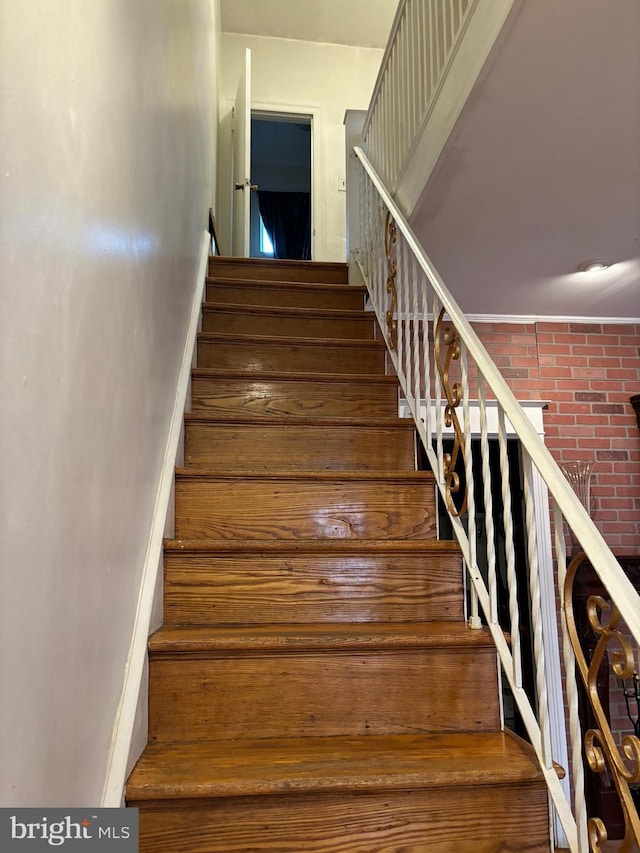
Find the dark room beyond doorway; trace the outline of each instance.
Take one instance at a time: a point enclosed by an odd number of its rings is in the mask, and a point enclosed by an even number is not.
[[[311,187],[312,183],[311,116],[289,116],[253,112],[251,124],[251,174],[253,183],[258,185],[258,191],[251,194],[250,256],[255,257],[311,260],[311,245]]]

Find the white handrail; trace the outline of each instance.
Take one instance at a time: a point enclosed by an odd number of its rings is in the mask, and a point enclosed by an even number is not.
[[[476,333],[450,293],[435,267],[426,254],[407,221],[382,183],[362,149],[356,146],[355,152],[385,205],[392,215],[438,298],[464,342],[470,355],[484,377],[518,436],[540,472],[564,517],[579,541],[591,564],[610,593],[634,637],[640,642],[640,598],[585,509],[581,504],[505,380],[494,364]]]
[[[574,809],[569,805],[569,787],[561,785],[555,772],[551,752],[551,722],[554,717],[548,703],[544,637],[557,628],[541,613],[535,518],[537,514],[535,477],[546,483],[554,508],[558,580],[564,583],[566,556],[563,525],[566,521],[636,640],[640,643],[640,599],[605,542],[431,262],[393,198],[362,149],[355,148],[356,159],[361,165],[360,232],[362,243],[357,255],[381,328],[387,327],[390,354],[460,545],[471,585],[471,627],[480,627],[477,604],[481,606],[517,706],[537,757],[570,850],[585,853],[588,848],[586,811],[583,797],[581,743],[577,686],[573,677],[575,640],[563,615],[563,643],[573,757]],[[512,497],[506,435],[507,421],[519,439],[524,463],[524,544],[529,566],[528,580],[535,678],[536,711],[523,679],[518,592],[520,581],[516,567],[516,542],[511,511]],[[502,517],[499,522],[505,531],[503,582],[508,598],[505,617],[512,645],[505,640],[504,626],[498,623],[496,562],[494,558],[492,493],[485,411],[487,389],[493,394],[497,407]],[[475,521],[475,494],[469,419],[470,369],[476,370],[481,422],[481,450],[483,494],[478,493],[485,516],[485,579],[478,555],[479,529]],[[458,495],[459,464],[456,468],[456,455],[462,456],[466,485]],[[452,455],[445,450],[445,432],[454,432]],[[433,341],[426,335],[432,323]],[[458,361],[459,380],[453,378]],[[433,345],[433,370],[429,360]],[[462,425],[458,418],[458,408],[462,410]],[[550,637],[552,649],[557,641]]]

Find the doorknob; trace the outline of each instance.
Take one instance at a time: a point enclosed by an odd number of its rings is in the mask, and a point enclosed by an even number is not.
[[[244,190],[245,186],[245,182],[235,182],[234,185],[235,190]]]
[[[257,192],[258,190],[258,185],[256,184],[252,185],[250,185],[251,192],[252,191]]]

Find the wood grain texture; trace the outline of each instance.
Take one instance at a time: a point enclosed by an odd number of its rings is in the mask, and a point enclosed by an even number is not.
[[[366,289],[362,287],[326,284],[303,283],[289,284],[285,282],[267,281],[258,282],[246,279],[228,279],[217,277],[207,279],[206,290],[206,301],[211,302],[260,306],[272,306],[344,310],[363,310],[366,293]]]
[[[280,738],[176,744],[153,744],[139,761],[128,785],[128,797],[137,801],[167,799],[280,794],[287,795],[315,792],[331,793],[345,790],[364,791],[424,788],[473,787],[480,784],[505,785],[542,782],[542,776],[531,747],[518,742],[507,732],[458,733],[346,736],[326,738],[312,736],[301,739]]]
[[[470,853],[549,853],[546,793],[541,786],[526,785],[514,787],[480,787],[470,796],[468,788],[319,795],[302,795],[294,799],[279,797],[241,798],[149,804],[143,802],[140,813],[141,853],[301,853]]]
[[[181,741],[289,737],[390,734],[455,731],[483,731],[499,729],[499,717],[495,652],[491,648],[435,647],[348,651],[337,649],[228,651],[175,655],[153,653],[150,662],[150,740],[155,741]],[[460,691],[459,683],[474,677],[474,690]]]
[[[348,277],[348,268],[346,263],[328,262],[312,262],[308,261],[238,258],[223,256],[216,256],[209,259],[209,275],[218,275],[230,278],[237,277],[249,277],[256,280],[281,280],[291,282],[318,282],[342,284],[347,285]]]
[[[319,339],[237,336],[221,334],[203,333],[198,335],[197,348],[198,366],[251,371],[284,371],[292,369],[298,372],[321,372],[329,369],[337,374],[370,373],[384,374],[385,348],[381,342],[328,339]]]
[[[361,543],[351,543],[351,548],[322,552],[299,545],[297,551],[281,549],[268,553],[252,553],[249,546],[257,544],[241,542],[237,551],[165,550],[165,576],[164,611],[166,624],[219,624],[346,622],[410,622],[434,620],[462,620],[462,569],[460,553],[428,548],[430,544],[412,540],[413,553],[407,554],[393,549],[365,552]]]
[[[238,472],[256,470],[306,470],[309,464],[309,449],[313,447],[314,463],[318,470],[345,471],[410,471],[416,469],[416,435],[413,421],[388,419],[385,423],[349,422],[345,423],[308,421],[299,420],[295,423],[283,423],[281,419],[257,423],[237,418],[212,419],[196,414],[185,417],[185,465],[217,467],[225,469],[233,468]]]
[[[128,804],[141,806],[141,850],[150,853],[249,853],[253,851],[337,853],[504,853],[549,851],[548,797],[529,746],[500,732],[496,653],[487,631],[470,631],[463,621],[462,561],[458,546],[436,541],[435,485],[432,476],[415,470],[414,428],[397,423],[397,385],[385,371],[385,348],[380,340],[364,340],[364,289],[346,285],[346,265],[218,259],[211,261],[204,320],[193,378],[193,414],[186,417],[186,463],[176,474],[176,540],[165,543],[165,626],[150,639],[150,743],[129,780]]]
[[[295,652],[334,652],[406,650],[410,649],[487,650],[495,651],[488,629],[471,629],[463,622],[435,621],[427,623],[397,623],[299,624],[266,625],[162,627],[152,635],[149,641],[149,649],[155,660],[162,658],[175,660],[177,655],[186,658],[209,658],[220,653],[246,654],[256,652],[272,654]]]
[[[192,411],[223,415],[235,412],[247,416],[263,417],[276,416],[289,419],[310,417],[319,418],[351,417],[374,418],[396,416],[398,411],[398,390],[396,377],[359,375],[355,376],[316,374],[309,377],[283,374],[246,374],[203,369],[194,371],[192,378]]]
[[[203,317],[202,328],[204,332],[252,335],[306,336],[320,338],[339,338],[372,340],[374,336],[375,315],[361,310],[348,312],[343,311],[296,308],[279,308],[259,306],[236,305],[207,303],[203,307]]]
[[[186,539],[346,539],[427,539],[436,537],[435,487],[431,478],[418,473],[389,476],[382,489],[384,475],[375,476],[375,472],[349,477],[347,473],[321,476],[317,473],[286,473],[281,477],[264,475],[228,476],[215,472],[200,475],[182,470],[176,477],[176,537]]]

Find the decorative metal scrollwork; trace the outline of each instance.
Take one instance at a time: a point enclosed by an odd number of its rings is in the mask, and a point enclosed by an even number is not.
[[[447,509],[453,516],[458,517],[465,513],[467,506],[467,495],[465,490],[461,506],[457,507],[453,497],[460,491],[460,478],[456,470],[458,458],[464,458],[464,435],[456,411],[462,400],[462,385],[456,381],[452,382],[450,376],[451,363],[461,358],[461,345],[460,338],[454,326],[450,323],[443,328],[445,310],[442,309],[436,322],[434,333],[434,345],[435,361],[447,402],[444,409],[444,422],[447,428],[454,428],[454,441],[451,453],[445,453],[443,459]],[[447,349],[443,358],[442,343]]]
[[[395,350],[397,343],[397,321],[394,315],[396,310],[397,302],[397,290],[396,286],[397,268],[397,260],[394,256],[397,239],[397,228],[389,210],[386,215],[385,228],[385,248],[388,271],[386,285],[387,292],[391,297],[391,301],[386,314],[387,336],[388,344],[391,350]]]
[[[617,790],[624,818],[625,833],[618,849],[622,853],[635,850],[640,843],[640,820],[631,794],[630,785],[640,782],[640,739],[634,735],[625,735],[622,739],[623,756],[617,746],[598,692],[598,671],[606,655],[610,653],[611,668],[618,679],[630,679],[634,673],[634,657],[630,638],[619,629],[621,617],[616,605],[600,596],[591,595],[587,602],[588,622],[597,639],[591,660],[587,662],[579,640],[573,606],[573,586],[577,570],[586,559],[585,554],[578,554],[568,566],[564,589],[564,607],[569,635],[585,690],[598,727],[587,731],[584,737],[585,756],[591,770],[596,773],[610,772]],[[606,827],[600,818],[590,818],[589,823],[589,842],[592,853],[601,853],[601,845],[608,840]]]

